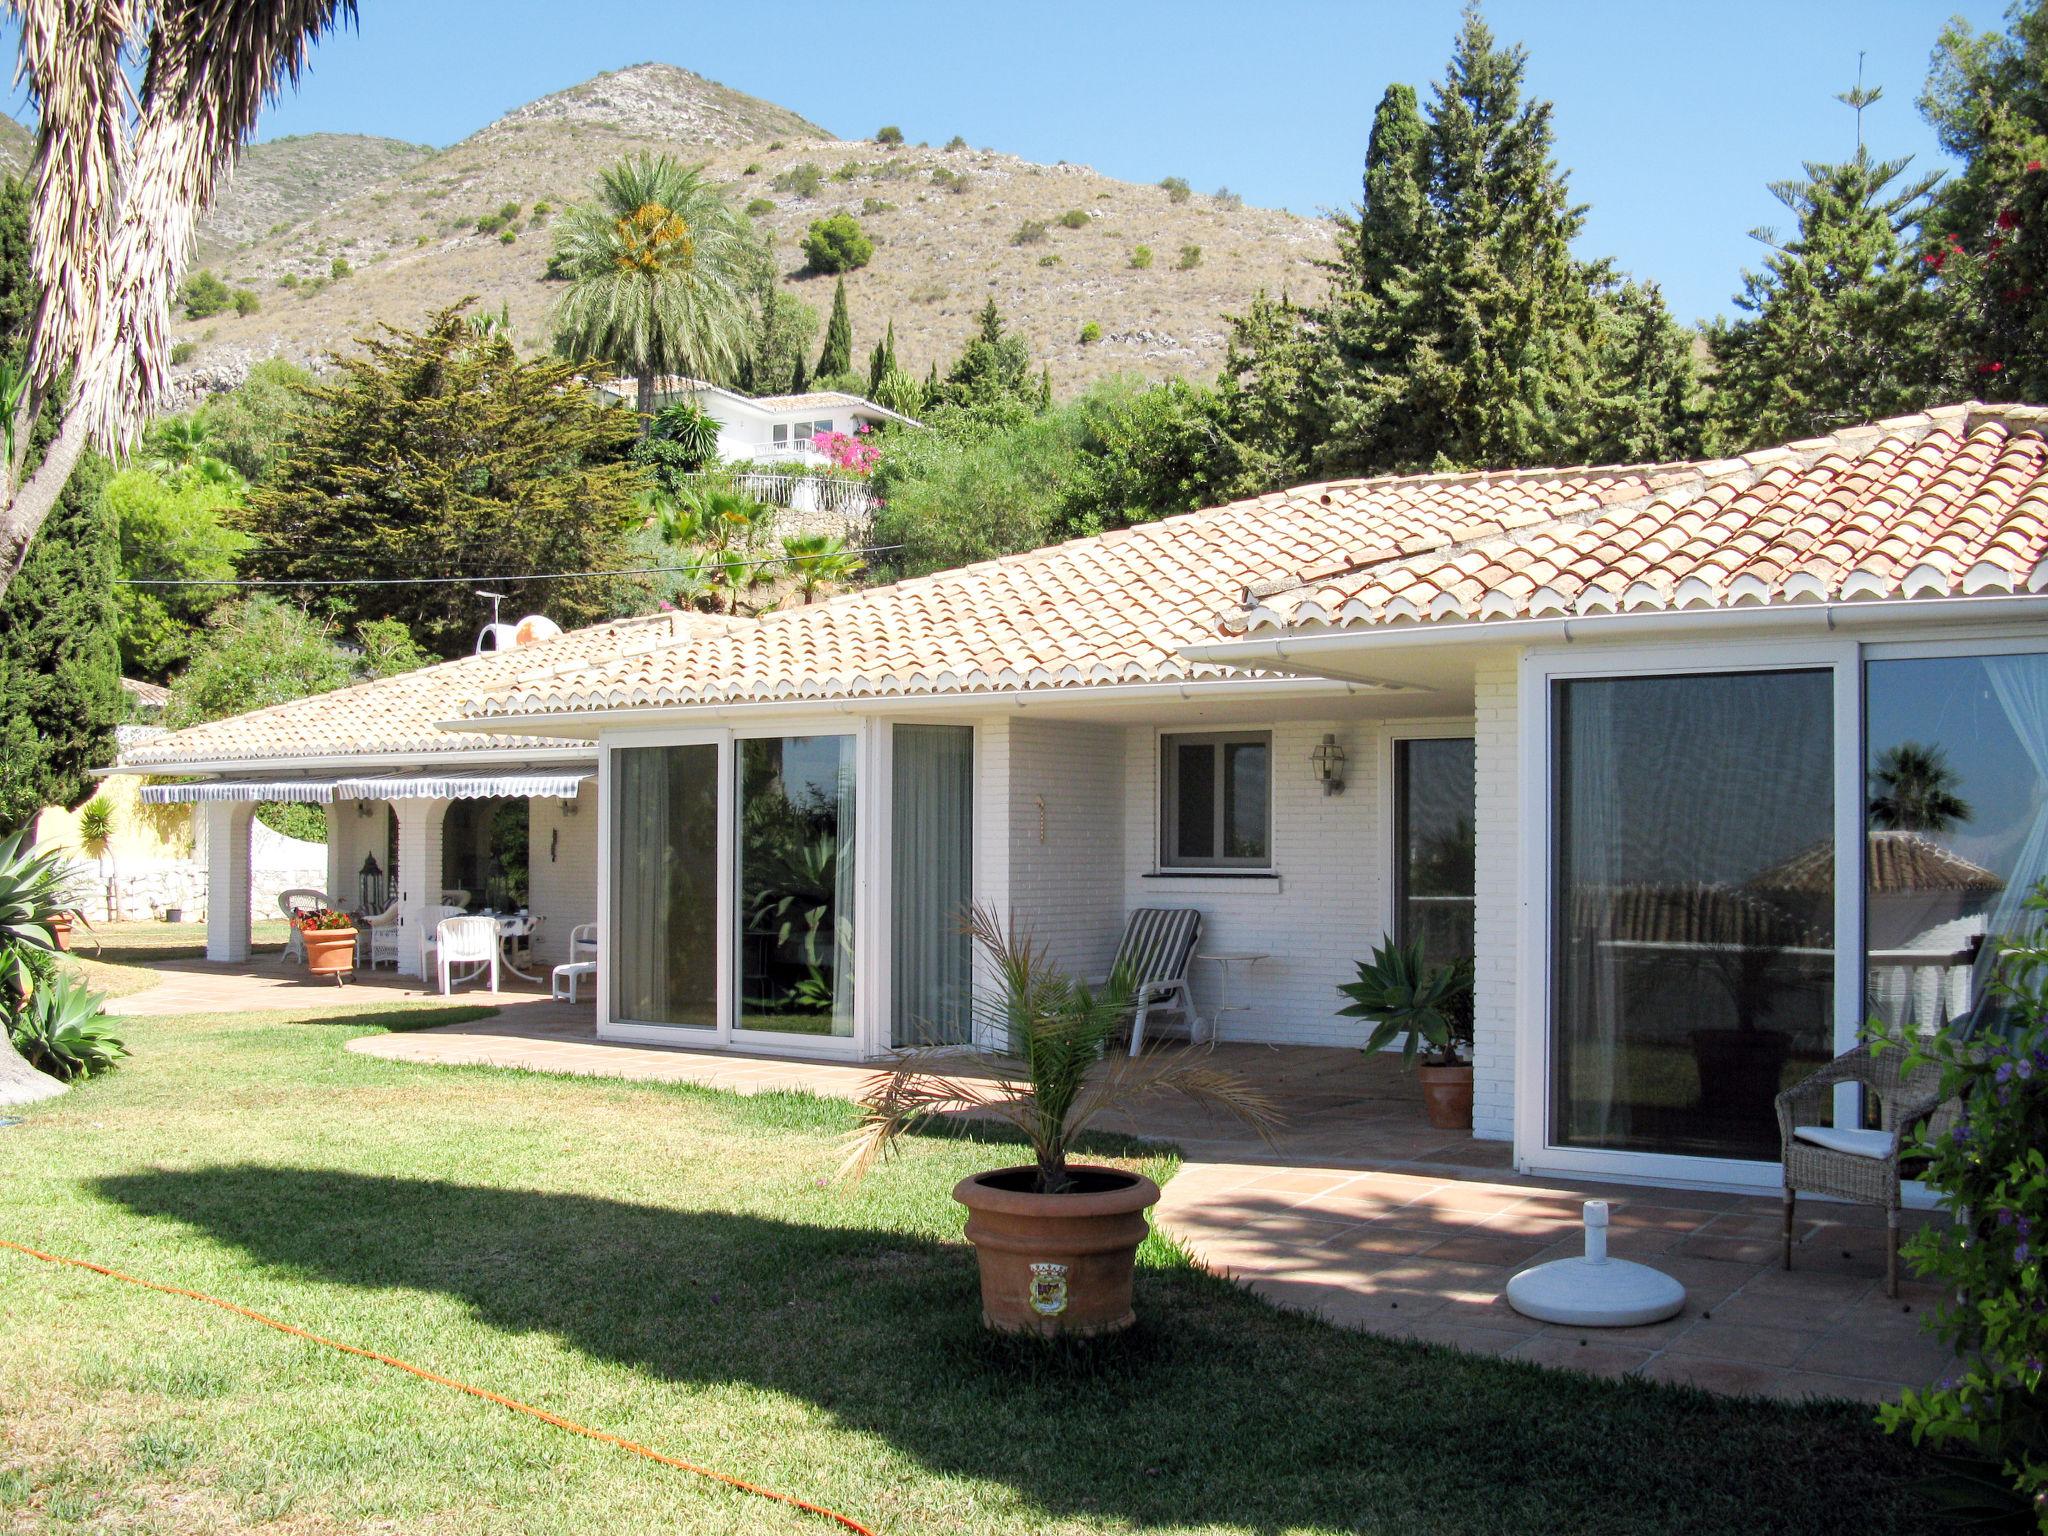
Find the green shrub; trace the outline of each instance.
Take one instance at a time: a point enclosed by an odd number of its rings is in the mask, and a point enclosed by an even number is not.
[[[1011,243],[1018,246],[1042,243],[1047,239],[1047,226],[1043,221],[1026,220],[1012,237]]]
[[[1129,265],[1132,269],[1142,270],[1149,269],[1153,263],[1153,252],[1148,245],[1141,244],[1134,247],[1130,254]]]
[[[510,229],[506,229],[499,236],[501,243],[509,245],[516,242],[517,237],[516,232]]]
[[[190,361],[198,352],[198,343],[188,340],[175,343],[170,350],[170,361],[173,366],[178,366]]]
[[[1961,1362],[1934,1387],[1902,1393],[1899,1403],[1878,1410],[1885,1427],[1982,1465],[1982,1484],[2011,1483],[2013,1530],[2048,1507],[2048,1393],[2043,1390],[2048,1347],[2048,1268],[2041,1251],[2048,1242],[2048,931],[2038,915],[2048,912],[2048,886],[2037,886],[2025,905],[2034,916],[2030,931],[2004,940],[1990,987],[1992,1008],[2007,1017],[1967,1042],[1946,1031],[1912,1040],[1906,1063],[1939,1065],[1943,1100],[1960,1099],[1963,1113],[1952,1128],[1936,1136],[1918,1135],[1918,1150],[1929,1159],[1922,1179],[1956,1218],[1925,1226],[1903,1248],[1917,1272],[1944,1293],[1928,1326],[1959,1349]]]
[[[201,319],[211,317],[228,308],[232,302],[232,293],[225,282],[209,269],[202,269],[187,277],[178,289],[178,298],[188,319]]]
[[[1041,255],[1038,259],[1038,265],[1042,268],[1056,267],[1062,264],[1062,259],[1058,254],[1049,253]]]
[[[874,245],[854,217],[842,213],[812,222],[803,240],[803,248],[808,265],[815,271],[828,274],[841,273],[865,267],[873,257]]]
[[[862,216],[867,217],[872,217],[894,211],[896,205],[882,199],[870,196],[864,199],[862,207]]]
[[[806,199],[814,197],[824,182],[824,171],[816,163],[807,161],[788,168],[771,180],[771,187],[775,190]]]
[[[290,290],[299,286],[300,280],[298,274],[291,272],[284,272],[277,280],[277,286],[283,289]]]
[[[516,202],[506,202],[500,206],[497,215],[501,222],[508,224],[517,220],[522,210],[522,205]]]
[[[486,236],[498,233],[504,227],[504,220],[499,215],[491,214],[480,217],[475,221],[474,229],[477,234]]]
[[[1199,244],[1188,244],[1181,247],[1177,266],[1179,270],[1190,270],[1200,265],[1203,250]]]
[[[1079,335],[1079,342],[1085,346],[1097,343],[1101,340],[1102,333],[1100,325],[1096,322],[1090,321],[1082,326]]]
[[[1237,209],[1243,206],[1243,199],[1226,186],[1221,186],[1212,195],[1212,200],[1218,207],[1226,209]]]
[[[233,307],[237,315],[245,317],[260,311],[260,297],[253,289],[242,288],[235,290],[233,297]]]
[[[336,256],[330,265],[330,277],[337,281],[349,278],[352,274],[353,269],[347,259],[341,256]]]
[[[885,125],[875,134],[875,142],[881,145],[891,147],[901,146],[905,139],[900,127],[893,125]]]
[[[953,171],[945,167],[933,168],[929,178],[933,185],[958,195],[966,193],[972,183],[972,178],[965,173]]]
[[[945,150],[949,152],[957,151],[966,148],[965,138],[957,134],[950,138],[944,146]]]
[[[754,176],[759,174],[762,168],[759,162],[750,162],[743,170],[742,174],[745,176]]]
[[[768,147],[770,152],[776,152],[782,150],[785,146],[783,141],[778,139],[771,142]]]
[[[545,200],[535,202],[532,208],[532,219],[543,220],[551,216],[552,210],[551,205]]]
[[[757,197],[750,200],[746,205],[744,211],[748,217],[760,217],[774,210],[775,205],[772,200],[764,197]]]
[[[904,157],[891,157],[873,170],[874,179],[885,181],[907,180],[915,174],[917,168],[912,160]]]
[[[1071,230],[1076,230],[1086,227],[1091,221],[1090,216],[1084,211],[1077,209],[1070,209],[1060,217],[1059,223],[1064,227]]]
[[[850,161],[841,164],[831,174],[831,180],[835,182],[848,183],[858,178],[865,170],[863,163],[858,161]]]
[[[1177,204],[1183,204],[1189,201],[1192,194],[1190,184],[1183,177],[1169,176],[1162,179],[1158,185],[1168,194],[1170,202]]]
[[[41,981],[11,1021],[10,1032],[14,1047],[34,1068],[66,1082],[111,1069],[128,1052],[103,1010],[104,999],[69,973],[60,971]]]

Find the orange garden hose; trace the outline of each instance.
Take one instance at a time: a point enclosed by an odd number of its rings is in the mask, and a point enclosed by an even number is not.
[[[869,1527],[836,1510],[659,1452],[649,1447],[576,1422],[537,1407],[437,1373],[406,1361],[320,1335],[212,1295],[130,1275],[91,1261],[48,1253],[0,1238],[0,1247],[49,1263],[74,1267],[147,1289],[199,1301],[295,1337],[404,1371],[425,1380],[477,1397],[577,1435],[615,1446],[643,1458],[820,1516],[862,1536],[878,1535]]]

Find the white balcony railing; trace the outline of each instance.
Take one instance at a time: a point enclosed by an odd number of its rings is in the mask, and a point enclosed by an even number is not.
[[[699,483],[727,484],[752,499],[800,514],[813,514],[842,521],[849,525],[865,524],[873,511],[873,494],[865,481],[848,478],[748,471],[744,472],[709,472],[688,477]]]

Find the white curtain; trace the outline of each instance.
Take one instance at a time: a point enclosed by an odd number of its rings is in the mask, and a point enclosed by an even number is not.
[[[1987,656],[1982,662],[1993,690],[2013,732],[2031,762],[2039,783],[2048,784],[2048,655]],[[2024,902],[2036,884],[2048,875],[2048,795],[2043,795],[2007,882],[1992,907],[1987,930],[1994,935],[2010,934],[2025,925]]]
[[[971,945],[961,926],[972,892],[973,731],[970,727],[897,725],[893,731],[892,984],[892,1045],[967,1044],[971,1035]]]
[[[833,1035],[851,1037],[854,1025],[854,966],[856,839],[856,740],[849,735],[836,738],[839,748],[836,782],[836,850],[834,876],[833,929]]]
[[[1569,702],[1561,710],[1566,750],[1560,760],[1567,780],[1557,788],[1567,815],[1561,828],[1569,842],[1559,850],[1568,877],[1560,882],[1556,915],[1566,934],[1566,1017],[1557,1022],[1558,1043],[1564,1046],[1554,1070],[1571,1074],[1556,1098],[1564,1107],[1571,1139],[1598,1145],[1626,1138],[1628,1128],[1624,1026],[1618,956],[1609,944],[1614,932],[1612,901],[1620,884],[1623,835],[1618,809],[1620,796],[1615,714],[1621,690],[1613,681],[1597,680],[1564,684]]]

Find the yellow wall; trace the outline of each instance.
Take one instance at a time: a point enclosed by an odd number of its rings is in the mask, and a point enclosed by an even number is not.
[[[121,774],[104,780],[95,798],[109,803],[113,809],[112,855],[117,866],[124,862],[150,863],[191,858],[193,851],[193,808],[189,805],[152,806],[140,803],[141,777]],[[36,819],[35,846],[82,851],[78,833],[79,813],[47,806]]]

